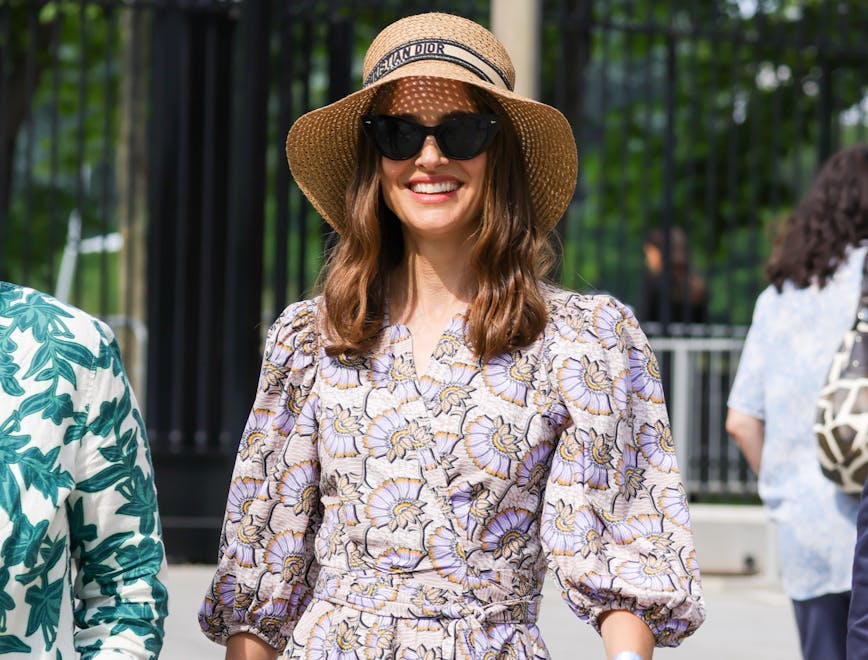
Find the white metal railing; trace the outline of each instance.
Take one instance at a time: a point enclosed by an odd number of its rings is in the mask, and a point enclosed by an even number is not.
[[[726,496],[749,497],[756,494],[756,480],[745,464],[735,443],[731,441],[725,431],[726,402],[744,340],[744,329],[728,327],[729,336],[680,336],[650,337],[650,342],[661,364],[677,457],[686,489],[691,496]],[[723,328],[705,328],[719,334]]]

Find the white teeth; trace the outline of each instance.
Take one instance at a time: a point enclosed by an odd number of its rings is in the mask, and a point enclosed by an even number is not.
[[[416,193],[431,194],[451,192],[452,191],[458,189],[460,184],[456,181],[442,181],[444,182],[428,183],[417,182],[410,185],[411,190]]]

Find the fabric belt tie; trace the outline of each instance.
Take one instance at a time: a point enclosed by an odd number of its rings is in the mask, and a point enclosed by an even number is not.
[[[491,648],[486,626],[499,623],[534,624],[536,620],[537,602],[541,596],[486,602],[477,601],[472,594],[463,594],[436,588],[438,599],[426,599],[425,594],[426,585],[413,580],[392,579],[390,575],[357,573],[339,573],[323,566],[314,593],[314,598],[362,612],[402,619],[443,619],[449,637],[444,642],[443,657],[482,659]]]

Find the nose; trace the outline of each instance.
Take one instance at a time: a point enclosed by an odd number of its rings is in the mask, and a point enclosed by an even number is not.
[[[436,167],[448,161],[446,157],[441,151],[433,135],[427,135],[419,153],[416,158],[416,165],[425,168],[431,168]]]

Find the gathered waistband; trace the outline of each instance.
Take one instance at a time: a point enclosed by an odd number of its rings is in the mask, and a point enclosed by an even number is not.
[[[356,572],[344,573],[322,566],[314,594],[315,598],[364,612],[406,619],[431,618],[452,620],[459,619],[471,619],[480,625],[498,623],[535,624],[541,598],[539,594],[523,598],[506,598],[485,602],[470,592],[461,592],[402,575]]]

